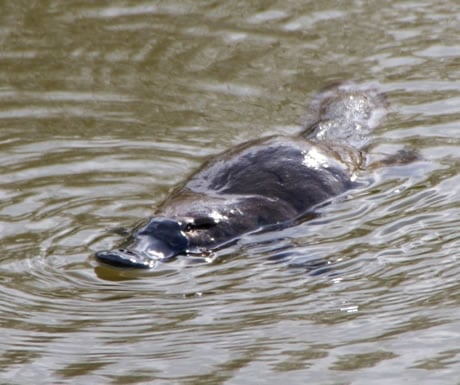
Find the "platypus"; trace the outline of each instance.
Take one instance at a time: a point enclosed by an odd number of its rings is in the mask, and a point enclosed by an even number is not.
[[[121,246],[112,250],[99,251],[95,255],[97,260],[106,264],[126,268],[152,268],[159,261],[168,261],[179,255],[204,255],[235,242],[245,234],[287,227],[309,217],[321,205],[355,186],[357,175],[365,164],[365,152],[370,143],[371,133],[379,125],[386,114],[387,106],[386,97],[373,85],[344,83],[327,88],[314,97],[301,132],[293,136],[276,135],[250,141],[237,146],[211,159],[168,197],[141,226],[137,227]]]

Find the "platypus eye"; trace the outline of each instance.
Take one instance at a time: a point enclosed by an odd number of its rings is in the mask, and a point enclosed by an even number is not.
[[[186,223],[184,228],[185,232],[188,232],[196,230],[206,230],[211,228],[215,226],[216,224],[215,220],[213,218],[207,217],[200,217],[202,218],[197,218],[193,220]]]

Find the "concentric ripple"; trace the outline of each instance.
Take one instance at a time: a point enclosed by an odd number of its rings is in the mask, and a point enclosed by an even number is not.
[[[408,384],[452,384],[460,377],[460,291],[459,278],[460,168],[458,15],[454,1],[430,2],[275,2],[186,2],[130,1],[5,2],[0,9],[0,263],[0,383],[15,384],[332,384]],[[114,246],[210,156],[243,141],[267,135],[297,133],[304,109],[313,94],[330,83],[346,79],[379,81],[391,104],[390,116],[377,134],[371,157],[374,161],[408,147],[420,152],[420,160],[409,165],[389,167],[360,175],[364,186],[329,203],[315,219],[281,231],[247,236],[238,244],[217,252],[213,262],[180,258],[146,273],[113,269],[96,263],[93,252]]]

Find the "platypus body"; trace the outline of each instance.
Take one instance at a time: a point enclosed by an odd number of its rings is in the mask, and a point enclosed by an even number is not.
[[[313,213],[317,206],[354,187],[357,174],[364,164],[364,151],[370,142],[370,135],[386,114],[386,100],[372,85],[342,84],[319,93],[313,100],[304,130],[297,136],[272,136],[244,143],[212,159],[193,175],[164,202],[143,225],[134,230],[130,237],[119,249],[96,252],[96,258],[101,262],[118,267],[133,268],[151,268],[159,261],[167,261],[179,255],[204,255],[238,240],[244,234],[289,226]]]

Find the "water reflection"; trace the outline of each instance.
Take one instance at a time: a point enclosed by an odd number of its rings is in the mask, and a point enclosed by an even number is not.
[[[1,381],[12,384],[69,383],[180,383],[273,384],[283,382],[345,383],[400,382],[402,372],[408,384],[450,383],[459,376],[459,304],[458,263],[459,181],[458,80],[459,76],[456,5],[451,1],[434,2],[335,2],[198,3],[122,2],[103,3],[47,1],[22,4],[11,2],[0,5],[0,127],[0,272]],[[322,217],[297,226],[273,243],[245,242],[222,253],[214,264],[190,264],[180,259],[151,272],[136,274],[104,270],[89,257],[95,250],[112,247],[121,237],[112,229],[131,228],[208,157],[241,142],[264,135],[296,133],[305,105],[313,93],[330,82],[343,79],[380,80],[392,104],[392,114],[378,135],[375,153],[390,153],[409,145],[421,151],[425,161],[401,168],[388,168],[373,175],[367,186],[324,208]],[[287,243],[293,244],[299,260],[320,258],[331,263],[331,270],[317,276],[272,260]]]

